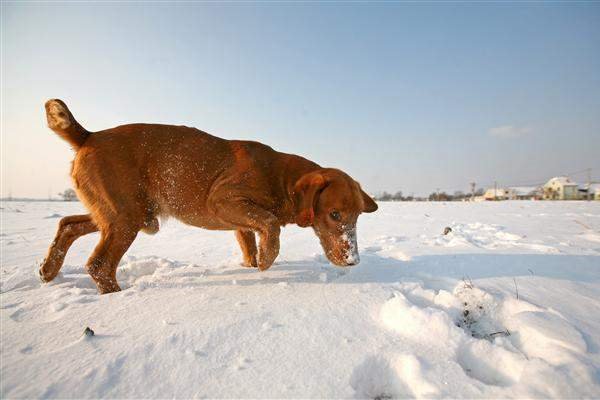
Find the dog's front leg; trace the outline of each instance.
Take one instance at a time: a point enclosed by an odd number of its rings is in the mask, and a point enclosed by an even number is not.
[[[280,234],[280,228],[278,223],[266,226],[262,231],[259,231],[259,239],[258,266],[261,271],[268,269],[273,263],[277,257],[279,252],[280,244],[279,238]]]
[[[238,229],[255,231],[259,236],[259,241],[257,262],[259,270],[266,270],[271,266],[278,255],[280,243],[279,241],[280,231],[280,226],[279,221],[273,214],[250,201],[242,198],[220,198],[216,196],[212,196],[210,200],[213,210],[218,217],[229,224],[233,225]]]

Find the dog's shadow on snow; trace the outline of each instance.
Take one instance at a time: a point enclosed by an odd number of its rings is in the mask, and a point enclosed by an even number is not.
[[[123,289],[127,290],[142,286],[146,288],[199,288],[213,286],[243,286],[273,284],[287,285],[297,283],[304,283],[325,285],[334,284],[391,283],[417,279],[427,279],[431,286],[438,282],[442,285],[464,279],[497,278],[541,277],[582,282],[600,282],[600,256],[585,255],[535,254],[453,254],[416,256],[408,260],[401,260],[380,255],[377,249],[366,248],[361,254],[361,262],[358,266],[348,267],[336,267],[329,263],[322,257],[293,261],[278,261],[269,270],[261,272],[254,268],[213,268],[205,265],[197,270],[180,271],[177,265],[170,273],[154,277],[151,282],[125,282],[121,271],[117,270],[117,277]],[[82,267],[68,268],[50,286],[63,286],[68,289],[73,287],[86,290],[82,295],[89,295],[95,293],[95,286]],[[2,286],[0,292],[6,292],[14,290],[31,290],[40,286],[39,280],[33,278],[15,287]]]
[[[542,277],[585,282],[596,282],[600,280],[600,256],[581,255],[533,254],[454,254],[418,256],[406,261],[381,256],[375,253],[367,252],[361,255],[361,264],[353,267],[338,267],[316,260],[283,261],[275,263],[270,270],[263,272],[248,268],[229,269],[212,275],[221,279],[208,279],[198,283],[198,286],[230,286],[234,280],[236,285],[284,284],[303,283],[328,284],[391,283],[402,281],[408,278],[425,277],[436,280],[450,280],[492,278]]]

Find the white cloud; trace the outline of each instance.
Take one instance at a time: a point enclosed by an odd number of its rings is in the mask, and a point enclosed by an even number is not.
[[[506,125],[502,126],[496,127],[489,129],[489,135],[502,138],[511,138],[520,137],[529,133],[531,130],[530,128],[522,127],[517,127],[510,125]]]

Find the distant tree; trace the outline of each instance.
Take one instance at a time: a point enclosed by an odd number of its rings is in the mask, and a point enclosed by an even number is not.
[[[73,189],[69,188],[64,191],[65,192],[59,193],[59,196],[63,198],[64,201],[77,201],[78,199],[76,193]]]
[[[392,195],[385,191],[375,200],[385,201],[389,201],[392,200]]]
[[[438,196],[438,201],[451,201],[453,197],[445,192],[440,192]]]
[[[475,196],[483,196],[484,194],[484,190],[485,189],[481,188],[476,191],[475,192]]]
[[[402,192],[403,191],[398,191],[392,196],[392,200],[397,201],[403,201],[404,199]]]
[[[454,201],[459,201],[463,200],[466,196],[464,192],[460,191],[455,191],[453,195],[452,196]]]
[[[450,201],[452,200],[452,196],[447,194],[446,192],[433,192],[428,196],[429,201]]]

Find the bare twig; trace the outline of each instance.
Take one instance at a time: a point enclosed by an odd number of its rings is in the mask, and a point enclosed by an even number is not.
[[[501,331],[495,332],[488,334],[484,335],[484,338],[489,339],[493,339],[496,337],[506,337],[511,335],[508,329],[504,330],[506,331]]]
[[[469,276],[463,276],[464,287],[468,289],[473,289],[474,285],[473,285],[472,281]],[[468,283],[467,281],[468,279]]]
[[[519,295],[518,288],[517,284],[516,277],[513,277],[514,283],[515,284],[516,296],[517,300],[519,299]]]

